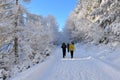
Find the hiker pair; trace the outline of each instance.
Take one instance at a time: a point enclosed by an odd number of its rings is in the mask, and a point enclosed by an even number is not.
[[[75,49],[74,42],[71,42],[71,44],[68,43],[67,45],[63,42],[61,47],[62,49],[63,54],[63,58],[65,58],[66,54],[66,47],[69,53],[70,51],[71,57],[72,59],[74,54]]]

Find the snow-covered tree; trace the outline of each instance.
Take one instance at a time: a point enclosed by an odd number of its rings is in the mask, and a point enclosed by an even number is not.
[[[45,57],[46,57],[51,53],[51,49],[55,46],[52,45],[57,41],[58,33],[58,26],[54,16],[50,15],[48,17],[44,17],[40,15],[33,14],[27,11],[19,2],[19,0],[1,0],[0,3],[0,42],[0,69],[6,68],[6,69],[10,71],[10,76],[13,76],[22,71],[29,68],[34,65],[43,61]],[[28,0],[23,0],[26,1],[30,1]],[[15,62],[16,60],[16,64]]]
[[[47,34],[48,32],[50,39],[49,37],[49,41],[56,43],[58,38],[58,25],[56,21],[54,16],[50,15],[48,15],[45,20],[47,21],[45,21],[46,23],[46,30],[45,30]]]
[[[81,41],[81,39],[84,41],[93,41],[97,43],[104,43],[102,42],[106,43],[115,41],[119,41],[120,39],[119,34],[120,36],[119,30],[120,32],[119,28],[120,22],[119,24],[120,20],[120,1],[118,0],[88,0],[90,1],[86,0],[78,0],[78,3],[76,7],[72,13],[72,16],[70,13],[70,15],[67,21],[66,20],[65,32],[72,32],[67,34],[74,35],[72,36],[68,36],[74,39],[75,41],[78,40],[76,41]]]

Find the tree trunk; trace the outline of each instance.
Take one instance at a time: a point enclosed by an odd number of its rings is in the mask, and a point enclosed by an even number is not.
[[[18,39],[17,32],[18,20],[18,9],[15,17],[15,22],[16,20],[15,25],[15,33],[14,44],[14,48],[15,60],[15,64],[19,63],[18,62],[18,56],[19,58],[18,53]],[[16,5],[18,8],[19,3],[18,5],[19,1],[17,0],[16,1]]]

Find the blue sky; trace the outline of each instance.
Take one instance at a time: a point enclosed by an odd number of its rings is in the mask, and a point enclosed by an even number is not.
[[[31,0],[31,1],[29,4],[25,4],[26,8],[32,13],[34,13],[40,15],[46,16],[50,14],[50,15],[54,15],[58,23],[59,27],[59,29],[62,29],[68,16],[70,13],[75,7],[77,3],[77,0]]]

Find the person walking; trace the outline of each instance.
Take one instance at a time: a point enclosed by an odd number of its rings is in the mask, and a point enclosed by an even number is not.
[[[71,56],[72,59],[73,57],[73,56],[75,49],[74,42],[71,42],[70,46],[69,44],[69,49]]]
[[[63,56],[64,59],[66,55],[66,45],[63,41],[61,48],[62,48]]]

